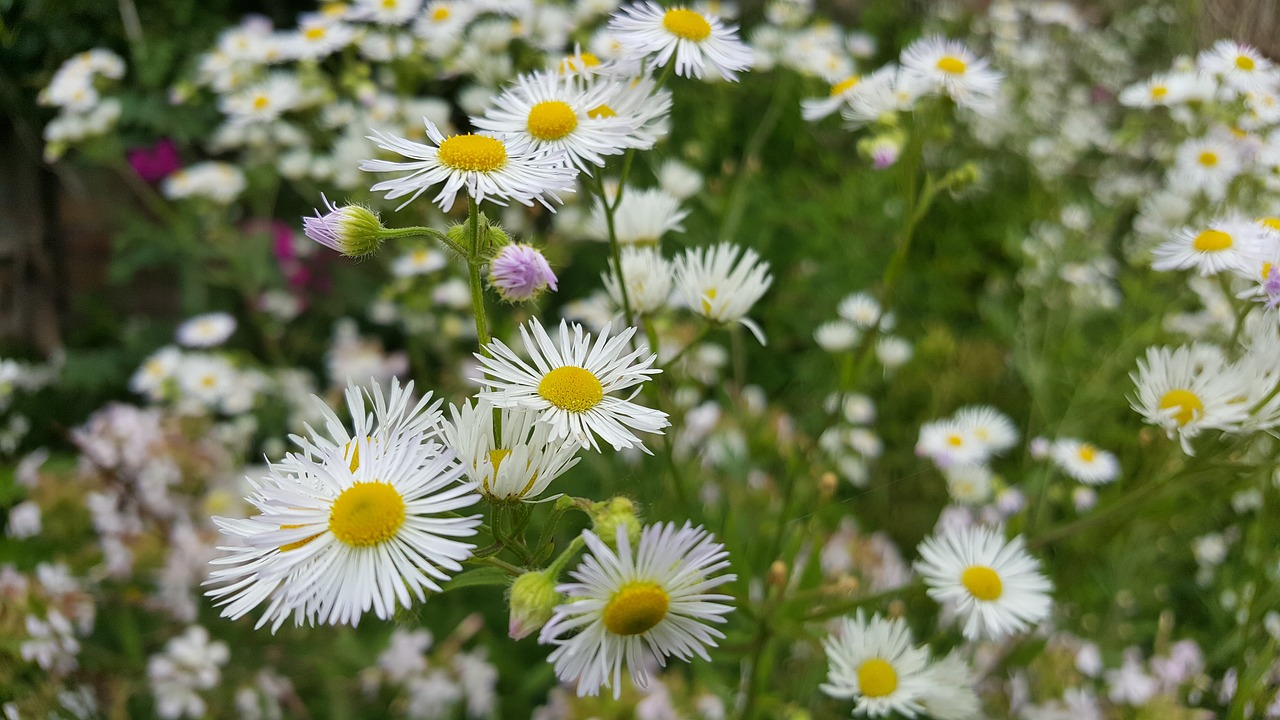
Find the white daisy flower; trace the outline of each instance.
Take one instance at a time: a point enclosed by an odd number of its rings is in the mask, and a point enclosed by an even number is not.
[[[435,58],[442,58],[455,51],[465,36],[464,31],[467,25],[475,16],[477,11],[470,2],[462,0],[431,0],[414,23],[413,33],[424,41],[427,54]]]
[[[219,548],[230,553],[212,562],[223,567],[212,572],[210,582],[221,586],[207,592],[223,607],[223,616],[237,619],[265,601],[270,603],[256,626],[272,623],[273,632],[292,614],[296,624],[356,624],[371,608],[380,619],[388,619],[398,606],[409,607],[413,596],[425,601],[425,590],[440,592],[439,583],[458,571],[474,546],[452,539],[473,536],[481,516],[441,517],[474,504],[479,498],[471,485],[457,482],[463,470],[452,453],[437,440],[440,432],[438,406],[418,405],[409,417],[396,411],[396,392],[390,408],[374,385],[375,414],[387,421],[370,429],[362,404],[352,440],[344,426],[327,438],[309,429],[311,439],[295,438],[303,450],[270,467],[268,476],[254,483],[256,492],[248,499],[260,512],[250,519],[213,518],[221,530],[240,544]],[[325,407],[332,429],[336,416]]]
[[[1213,47],[1201,53],[1197,60],[1197,64],[1204,72],[1220,77],[1224,84],[1241,93],[1275,90],[1279,79],[1272,63],[1255,48],[1230,40],[1220,40]]]
[[[851,75],[830,85],[828,96],[819,98],[807,98],[801,101],[802,117],[806,120],[812,122],[820,120],[834,113],[847,103],[853,92],[861,80],[860,75]]]
[[[649,149],[660,139],[668,134],[670,125],[669,114],[672,102],[672,91],[660,87],[654,78],[642,76],[633,78],[609,79],[593,79],[591,87],[600,87],[605,93],[604,102],[592,109],[591,113],[605,117],[617,116],[630,124],[629,146],[638,149]]]
[[[852,323],[860,329],[868,329],[880,323],[881,308],[879,303],[872,294],[865,292],[858,292],[849,295],[842,299],[837,308],[837,314],[842,318]]]
[[[640,189],[628,187],[614,210],[614,231],[620,244],[656,245],[667,232],[684,232],[682,221],[690,212],[681,208],[680,200],[660,188]],[[586,228],[586,234],[593,239],[608,240],[607,222],[603,208],[598,200]]]
[[[222,312],[214,312],[193,317],[185,321],[176,328],[176,339],[179,344],[186,347],[203,348],[213,347],[224,343],[234,332],[237,326],[236,320],[232,315]]]
[[[585,88],[576,78],[550,72],[541,72],[521,76],[500,95],[491,101],[491,105],[483,117],[473,119],[473,124],[480,129],[528,140],[534,151],[551,149],[563,153],[567,160],[581,171],[589,173],[589,165],[604,166],[606,156],[622,154],[630,145],[630,136],[633,126],[625,116],[620,116],[605,104],[612,93],[609,85],[600,84]]]
[[[193,353],[183,357],[175,373],[181,398],[187,404],[194,402],[194,407],[212,410],[218,409],[235,388],[237,373],[230,361],[220,355]]]
[[[955,413],[954,420],[962,429],[984,445],[990,454],[1002,454],[1017,444],[1020,433],[1010,418],[992,406],[970,406],[962,408]]]
[[[355,5],[349,11],[348,16],[352,19],[386,25],[403,25],[416,16],[422,4],[422,0],[356,0]]]
[[[264,123],[278,119],[282,114],[298,107],[302,102],[302,89],[296,77],[283,73],[273,73],[265,80],[244,90],[223,97],[220,103],[220,110],[234,123]]]
[[[690,248],[675,261],[676,289],[684,305],[697,314],[718,323],[738,322],[748,328],[763,346],[765,339],[761,328],[746,315],[772,284],[772,277],[769,273],[769,265],[752,249],[725,242],[709,248]]]
[[[654,67],[665,66],[674,59],[674,72],[683,77],[702,78],[707,65],[725,80],[735,81],[737,72],[749,69],[753,63],[753,52],[737,36],[737,27],[724,25],[719,18],[685,7],[664,9],[654,2],[648,1],[627,6],[612,17],[608,26],[614,40],[624,48],[624,58],[634,61],[652,59]]]
[[[451,422],[444,423],[443,432],[447,444],[462,460],[465,473],[483,495],[494,501],[530,501],[540,496],[549,484],[577,463],[578,444],[551,441],[551,426],[537,421],[537,412],[507,409],[501,411],[502,443],[494,442],[494,408],[488,401],[480,400],[474,406],[467,400],[460,409],[450,405]]]
[[[983,464],[967,464],[942,468],[947,484],[948,492],[953,501],[959,504],[973,506],[982,505],[990,501],[993,493],[994,474],[988,466]]]
[[[328,56],[348,46],[354,41],[356,33],[353,27],[322,13],[311,13],[303,15],[300,19],[297,33],[290,44],[290,56],[296,59],[309,60],[317,60]]]
[[[1169,170],[1169,183],[1182,190],[1191,192],[1200,191],[1210,200],[1217,201],[1224,199],[1231,183],[1242,171],[1243,163],[1239,153],[1234,145],[1224,137],[1215,134],[1186,141],[1176,150],[1174,167]]]
[[[1229,271],[1237,274],[1254,277],[1259,270],[1258,263],[1264,260],[1269,245],[1274,247],[1274,241],[1269,243],[1266,229],[1240,216],[1231,216],[1208,223],[1204,228],[1184,227],[1174,232],[1173,237],[1153,249],[1152,268],[1161,271],[1194,269],[1203,277]]]
[[[1064,473],[1080,482],[1090,485],[1106,484],[1113,481],[1118,477],[1120,470],[1119,462],[1115,455],[1090,443],[1070,438],[1055,440],[1051,447],[1049,456]]]
[[[895,713],[913,719],[924,710],[920,701],[927,688],[926,671],[929,653],[923,648],[914,646],[911,632],[902,618],[887,620],[875,614],[868,620],[860,609],[853,618],[842,617],[834,632],[823,641],[829,664],[827,679],[820,687],[824,693],[834,698],[855,701],[853,714],[880,717]]]
[[[842,353],[853,349],[861,336],[861,330],[853,324],[842,319],[822,323],[815,329],[814,338],[817,345],[826,352],[835,353]]]
[[[930,665],[925,672],[926,684],[919,701],[926,715],[934,720],[975,720],[982,717],[980,701],[973,687],[975,680],[967,662],[955,650]]]
[[[182,351],[174,346],[165,346],[155,352],[145,360],[131,378],[129,386],[132,391],[146,396],[152,400],[159,400],[164,394],[165,385],[174,377],[182,361]]]
[[[392,265],[392,274],[397,277],[409,277],[429,274],[445,268],[448,263],[447,258],[444,253],[433,248],[417,248],[401,255]]]
[[[628,246],[621,249],[621,275],[625,280],[627,295],[633,311],[643,314],[653,313],[667,306],[669,302],[673,283],[673,265],[654,247]],[[602,282],[611,299],[621,308],[622,297],[617,268],[610,262],[610,271],[602,273]]]
[[[904,49],[901,58],[903,70],[924,80],[931,91],[948,96],[960,106],[977,110],[990,110],[1003,76],[998,71],[991,69],[988,61],[975,55],[963,42],[934,35],[917,40]]]
[[[913,110],[917,101],[928,92],[930,87],[928,81],[920,75],[907,72],[892,64],[883,67],[866,76],[858,83],[847,91],[846,105],[840,113],[851,128],[856,128],[881,121],[888,116]]]
[[[1173,99],[1171,95],[1171,81],[1169,76],[1165,74],[1158,74],[1127,87],[1120,92],[1118,99],[1121,104],[1129,107],[1148,108],[1169,105]]]
[[[561,201],[556,192],[565,191],[572,192],[575,171],[566,165],[563,154],[556,152],[536,153],[527,139],[480,134],[444,136],[430,120],[425,120],[426,131],[431,144],[421,144],[374,130],[370,137],[380,148],[410,158],[413,162],[398,162],[376,159],[361,161],[360,169],[370,172],[409,172],[406,176],[376,183],[371,189],[376,192],[385,191],[387,200],[410,196],[399,208],[406,206],[433,185],[444,184],[434,201],[446,212],[451,208],[459,191],[464,191],[479,203],[487,200],[504,206],[509,199],[531,206],[535,199],[553,212],[546,198]]]
[[[919,548],[920,559],[914,564],[928,586],[928,594],[936,600],[954,606],[963,623],[962,633],[968,640],[998,639],[1023,631],[1048,617],[1052,606],[1050,581],[1039,572],[1039,561],[1026,552],[1022,538],[1018,537],[1006,543],[998,529],[974,526],[926,539]]]
[[[600,332],[593,346],[591,336],[575,323],[570,331],[566,322],[561,321],[558,342],[554,342],[536,317],[520,329],[523,344],[532,361],[528,364],[499,339],[486,346],[492,357],[476,354],[483,372],[490,377],[474,379],[486,386],[478,397],[500,408],[516,408],[537,411],[540,420],[552,426],[551,439],[567,438],[573,443],[598,449],[597,436],[617,449],[636,447],[648,452],[632,430],[657,434],[670,424],[665,413],[644,407],[609,393],[634,387],[633,398],[641,383],[662,370],[652,367],[657,357],[645,346],[625,352],[636,329],[630,327],[611,338],[609,324]]]
[[[556,645],[549,658],[562,682],[576,683],[578,696],[597,695],[601,687],[613,688],[615,700],[621,693],[622,665],[626,665],[635,686],[648,687],[652,663],[663,667],[670,655],[688,661],[695,655],[709,661],[705,646],[715,647],[724,634],[707,623],[722,623],[732,607],[723,603],[732,597],[708,592],[737,576],[720,572],[729,567],[728,554],[704,529],[665,523],[645,527],[634,549],[624,526],[618,526],[615,541],[616,553],[591,531],[581,533],[589,551],[578,568],[569,573],[574,582],[559,585],[556,590],[567,595],[568,602],[559,606],[540,634],[539,643]]]
[[[990,446],[976,437],[971,429],[961,425],[953,419],[945,419],[922,424],[915,450],[917,455],[928,457],[941,468],[985,463],[990,455]]]
[[[1163,427],[1170,438],[1177,436],[1187,455],[1195,454],[1190,442],[1205,429],[1236,431],[1247,418],[1249,409],[1247,379],[1234,369],[1217,346],[1198,343],[1173,349],[1157,347],[1148,348],[1146,358],[1138,360],[1138,372],[1130,375],[1137,387],[1137,395],[1131,399],[1131,407],[1145,418],[1148,423]]]

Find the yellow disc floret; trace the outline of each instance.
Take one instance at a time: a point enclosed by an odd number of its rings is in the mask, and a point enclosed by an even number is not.
[[[961,75],[967,70],[967,66],[966,62],[959,58],[948,55],[939,59],[936,64],[937,69],[952,75]]]
[[[697,41],[705,40],[711,33],[711,26],[704,16],[695,11],[681,8],[666,11],[663,18],[663,27],[672,34],[682,39]]]
[[[1244,71],[1252,71],[1255,69],[1256,65],[1255,61],[1250,57],[1243,55],[1238,55],[1236,58],[1234,63],[1237,68]]]
[[[1080,446],[1077,452],[1078,457],[1084,462],[1091,463],[1096,459],[1097,451],[1095,447],[1087,443]]]
[[[992,601],[1000,598],[1003,592],[1003,584],[998,574],[990,567],[976,565],[966,568],[961,577],[961,583],[975,598],[985,601]]]
[[[841,81],[832,85],[830,89],[830,96],[834,97],[842,94],[848,90],[856,86],[860,81],[860,76],[855,75]]]
[[[861,694],[867,697],[875,698],[888,696],[894,692],[898,685],[898,676],[896,671],[888,661],[880,658],[871,658],[860,664],[857,671],[858,687]]]
[[[440,145],[438,155],[440,162],[449,167],[458,170],[478,172],[489,172],[502,168],[506,163],[508,158],[505,146],[497,139],[481,135],[466,134],[452,136],[444,140]]]
[[[1160,399],[1159,406],[1162,410],[1177,408],[1177,412],[1173,416],[1180,426],[1184,426],[1197,417],[1204,414],[1204,404],[1195,393],[1185,389],[1175,388],[1165,393]]]
[[[570,134],[578,125],[577,115],[571,107],[563,101],[552,100],[538,103],[531,108],[528,117],[527,126],[529,133],[539,140],[548,141],[558,140]]]
[[[635,582],[624,586],[612,596],[603,613],[603,621],[609,632],[618,635],[636,635],[646,632],[656,626],[666,615],[669,608],[670,598],[666,591],[656,583],[648,582]]]
[[[543,377],[538,386],[538,394],[556,407],[573,412],[585,412],[598,404],[603,399],[603,387],[599,380],[592,372],[578,366],[562,366],[552,370]]]
[[[1217,230],[1209,229],[1201,232],[1194,238],[1193,243],[1194,249],[1201,252],[1217,252],[1229,249],[1233,246],[1233,240],[1231,234]]]
[[[329,528],[340,541],[352,547],[368,547],[382,543],[394,537],[405,520],[405,503],[402,496],[391,484],[376,481],[372,482],[358,482],[340,494],[333,504],[330,515]]]

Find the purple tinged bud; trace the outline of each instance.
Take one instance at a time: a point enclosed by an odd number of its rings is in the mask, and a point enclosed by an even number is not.
[[[549,288],[553,291],[557,289],[557,279],[543,255],[539,251],[527,244],[512,243],[504,246],[491,263],[489,273],[489,282],[505,300],[516,302],[527,301],[543,290]]]
[[[317,209],[316,216],[303,218],[304,233],[312,240],[349,257],[361,257],[377,251],[380,246],[384,229],[378,216],[367,208],[357,205],[337,206],[331,203],[322,195],[327,211],[323,216]]]

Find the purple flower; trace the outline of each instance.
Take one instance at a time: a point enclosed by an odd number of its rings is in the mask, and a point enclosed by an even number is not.
[[[1267,309],[1275,309],[1280,306],[1280,268],[1272,267],[1267,277],[1263,284],[1263,288],[1269,298],[1266,304]]]
[[[384,229],[378,216],[367,208],[357,205],[337,206],[331,203],[322,195],[327,211],[323,216],[317,209],[315,217],[303,217],[304,234],[314,241],[350,257],[360,257],[377,251],[381,244]]]
[[[557,279],[543,255],[539,251],[528,245],[512,243],[504,247],[490,265],[489,276],[490,283],[504,299],[516,302],[529,300],[541,291],[548,287],[553,291],[557,289]]]
[[[129,149],[126,154],[128,163],[143,180],[149,183],[157,182],[180,168],[181,164],[176,145],[172,140],[165,138],[150,146]]]

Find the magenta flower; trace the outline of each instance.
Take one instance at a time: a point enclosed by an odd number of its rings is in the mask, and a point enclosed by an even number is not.
[[[504,247],[490,265],[489,276],[490,283],[504,299],[515,302],[527,301],[548,287],[553,291],[557,289],[557,279],[545,258],[539,251],[529,245],[513,243]]]
[[[135,172],[145,181],[149,183],[155,183],[179,169],[181,164],[176,145],[172,140],[165,138],[150,146],[134,148],[127,151],[126,156],[128,162]]]

